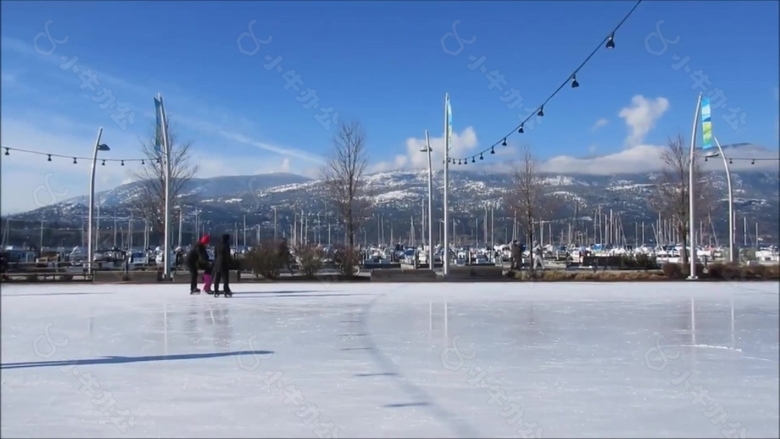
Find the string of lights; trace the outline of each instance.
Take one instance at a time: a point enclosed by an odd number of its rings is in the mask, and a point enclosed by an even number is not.
[[[524,126],[533,116],[544,117],[544,106],[557,95],[567,84],[571,84],[571,88],[575,88],[580,87],[576,75],[591,59],[603,46],[609,49],[615,49],[615,44],[614,40],[615,34],[636,9],[643,0],[638,0],[631,9],[613,29],[608,34],[573,72],[567,76],[566,80],[546,99],[517,126],[499,140],[483,150],[471,156],[458,158],[450,158],[450,164],[460,164],[467,165],[469,158],[473,164],[478,156],[480,161],[484,159],[484,154],[495,154],[495,147],[500,146],[507,146],[507,138],[516,132],[520,134],[524,133]]]
[[[72,164],[78,164],[78,160],[92,161],[92,157],[75,156],[52,153],[19,148],[1,146],[5,151],[4,156],[10,156],[11,151],[42,156],[47,156],[47,161],[49,162],[53,161],[52,158],[59,158],[72,159]],[[122,167],[126,163],[139,162],[143,165],[150,159],[144,158],[108,158],[104,159],[100,158],[101,164],[104,165],[108,162],[115,162],[120,163]],[[157,163],[160,163],[160,159],[156,158]]]
[[[780,157],[770,158],[756,158],[738,157],[734,157],[732,158],[728,158],[729,162],[729,164],[733,164],[733,161],[751,161],[751,164],[755,164],[755,162],[760,161],[780,161]],[[705,161],[708,161],[708,157],[705,157]]]

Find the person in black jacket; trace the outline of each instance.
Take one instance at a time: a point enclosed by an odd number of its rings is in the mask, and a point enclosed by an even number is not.
[[[515,270],[521,270],[522,255],[522,251],[521,247],[518,243],[517,240],[513,240],[511,247],[511,265],[510,269]]]
[[[279,268],[286,268],[292,276],[293,272],[290,264],[292,257],[287,242],[284,237],[279,244],[278,252],[279,264]]]
[[[186,256],[186,262],[190,275],[190,294],[196,294],[200,293],[200,289],[197,288],[198,274],[198,270],[200,266],[206,266],[210,263],[208,254],[206,248],[210,241],[209,235],[205,235],[196,243],[190,249]]]
[[[214,296],[219,297],[219,285],[221,280],[223,280],[224,284],[223,290],[225,297],[232,297],[232,293],[229,286],[229,271],[232,265],[232,261],[230,245],[230,234],[223,234],[221,242],[217,246],[215,250],[215,261],[213,270],[214,274]]]

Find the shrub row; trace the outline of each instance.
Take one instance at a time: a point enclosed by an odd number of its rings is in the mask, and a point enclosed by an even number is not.
[[[285,261],[283,256],[279,254],[278,245],[272,242],[268,242],[249,250],[242,261],[243,268],[252,272],[257,278],[262,277],[270,280],[278,278],[282,269],[288,266],[289,262],[291,265],[293,261]],[[316,278],[317,274],[323,267],[325,255],[322,249],[315,246],[300,246],[294,250],[298,259],[297,263],[300,273],[309,278]],[[361,259],[357,250],[343,249],[336,252],[334,259],[337,270],[346,277],[355,275]]]
[[[761,265],[751,266],[741,265],[734,263],[715,263],[705,267],[701,264],[697,264],[697,278],[716,281],[739,281],[762,280],[780,280],[780,265]],[[667,263],[662,266],[662,270],[665,276],[669,279],[684,279],[688,277],[690,270],[689,265],[685,265],[672,263]]]
[[[532,274],[527,271],[510,271],[506,273],[506,277],[522,280],[555,281],[646,281],[683,280],[689,276],[689,267],[685,265],[672,263],[664,263],[659,270],[631,271],[616,272],[612,271],[599,271],[595,272],[587,271],[572,272],[560,270],[537,270]],[[716,263],[705,268],[702,264],[697,265],[697,277],[703,280],[720,281],[780,280],[780,265],[764,266],[741,266],[736,264]]]
[[[622,272],[586,271],[573,272],[561,270],[547,270],[545,271],[537,271],[532,274],[526,271],[511,271],[506,274],[507,277],[520,280],[553,281],[551,282],[568,281],[657,281],[668,280],[660,270],[646,271],[626,271]]]
[[[620,268],[634,269],[655,270],[660,268],[655,257],[639,253],[641,254],[622,255],[620,259]]]

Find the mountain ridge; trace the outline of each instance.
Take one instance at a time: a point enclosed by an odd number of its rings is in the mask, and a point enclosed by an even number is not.
[[[194,223],[194,213],[198,212],[199,221],[216,228],[233,228],[245,218],[248,225],[271,231],[275,209],[281,230],[288,231],[295,217],[305,213],[335,216],[334,208],[327,205],[324,187],[319,180],[291,173],[271,173],[191,179],[174,204],[174,210],[183,207],[185,223]],[[540,172],[547,192],[556,194],[566,202],[558,217],[547,221],[570,222],[576,215],[593,217],[598,210],[619,212],[625,221],[654,221],[658,215],[650,209],[647,201],[660,172],[627,172],[610,175],[594,175],[586,173],[560,173]],[[470,169],[460,166],[450,171],[450,205],[452,220],[473,233],[478,229],[477,220],[487,209],[494,208],[497,222],[511,219],[502,202],[503,196],[512,183],[511,173],[491,172],[477,168]],[[422,202],[428,203],[428,170],[378,172],[364,176],[372,197],[373,215],[407,228],[413,219],[418,224],[422,214]],[[746,217],[777,236],[780,199],[780,172],[765,165],[763,170],[747,163],[731,173],[734,190],[735,208],[740,219]],[[34,223],[43,221],[74,225],[83,223],[87,215],[87,196],[79,196],[31,211],[7,216],[10,220]],[[96,194],[102,217],[128,218],[138,197],[140,183],[132,182]],[[716,196],[712,227],[722,230],[716,234],[726,235],[727,183],[721,160],[712,160],[705,165]],[[434,216],[441,219],[442,169],[434,173]],[[369,231],[382,225],[367,224]]]

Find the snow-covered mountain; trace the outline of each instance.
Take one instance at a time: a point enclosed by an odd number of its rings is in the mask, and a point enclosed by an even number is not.
[[[183,208],[186,223],[198,210],[201,223],[207,222],[214,228],[230,228],[246,219],[248,225],[272,228],[274,206],[277,212],[280,230],[288,230],[294,215],[303,212],[333,216],[333,208],[327,205],[323,182],[294,174],[277,173],[260,175],[191,179],[174,205]],[[658,174],[650,172],[607,176],[570,174],[543,174],[547,192],[555,194],[568,201],[555,220],[566,221],[576,216],[589,220],[600,206],[603,211],[619,212],[624,224],[645,221],[652,222],[658,216],[648,207],[648,199]],[[458,167],[450,172],[450,203],[453,219],[467,229],[476,227],[476,218],[484,218],[484,210],[494,206],[496,222],[508,218],[502,198],[511,184],[511,175],[506,173],[490,173]],[[401,227],[408,227],[413,216],[417,222],[421,216],[423,200],[427,201],[427,170],[383,172],[366,176],[372,197],[372,214]],[[777,236],[780,183],[779,173],[771,167],[751,167],[748,163],[732,172],[736,209],[740,218],[747,215],[750,225],[759,222],[764,231],[773,231]],[[80,225],[87,216],[86,197],[78,197],[54,205],[12,216],[11,220],[34,223],[42,220],[64,224]],[[97,194],[102,216],[127,218],[138,200],[139,183],[130,183]],[[726,232],[727,202],[726,178],[718,159],[710,159],[708,172],[718,198],[715,202],[718,214],[713,216],[714,226]],[[435,218],[441,218],[442,172],[438,171],[434,177]],[[366,224],[368,234],[376,233],[375,224]]]

